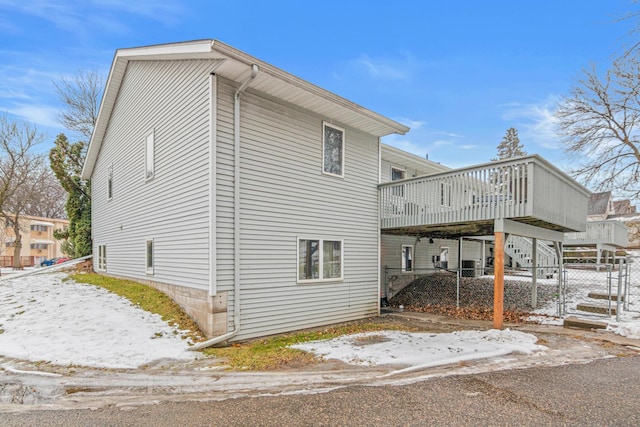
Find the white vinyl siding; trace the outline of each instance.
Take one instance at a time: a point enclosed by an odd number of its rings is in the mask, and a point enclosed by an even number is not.
[[[237,339],[243,339],[356,319],[377,314],[379,303],[377,264],[378,251],[377,198],[378,166],[378,138],[350,128],[345,128],[346,140],[344,159],[345,179],[327,179],[326,175],[317,173],[324,159],[320,132],[325,118],[257,96],[251,89],[241,97],[241,272],[241,329]],[[216,223],[217,253],[217,290],[228,292],[229,330],[233,328],[233,96],[236,86],[218,77],[218,127]],[[298,284],[297,238],[307,236],[338,236],[343,242],[343,280]]]
[[[132,61],[127,68],[92,177],[92,198],[93,240],[109,247],[109,273],[142,280],[147,280],[144,244],[150,235],[154,237],[154,282],[209,290],[209,141],[208,137],[209,109],[209,78],[213,62],[205,60],[186,61]],[[117,182],[113,199],[107,203],[107,172],[111,164],[117,167]],[[152,133],[154,142],[154,178],[147,181],[147,139]]]

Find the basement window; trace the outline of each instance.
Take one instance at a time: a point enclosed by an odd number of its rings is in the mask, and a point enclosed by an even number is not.
[[[100,270],[105,271],[107,266],[107,249],[106,245],[99,245],[98,248],[98,263],[97,267],[99,271]]]
[[[146,273],[149,274],[154,274],[154,241],[152,240],[147,240],[146,243]]]

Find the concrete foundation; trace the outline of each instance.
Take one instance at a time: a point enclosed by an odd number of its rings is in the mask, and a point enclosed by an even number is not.
[[[147,280],[132,279],[127,277],[97,272],[106,276],[130,280],[150,286],[166,294],[179,305],[183,308],[188,315],[194,320],[206,337],[210,338],[224,334],[228,332],[228,299],[227,292],[222,292],[213,296],[209,295],[208,291],[181,286],[173,285]]]

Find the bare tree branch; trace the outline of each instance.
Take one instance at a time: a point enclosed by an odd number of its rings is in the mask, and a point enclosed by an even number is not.
[[[637,182],[640,171],[640,130],[637,126],[640,122],[640,64],[636,58],[628,57],[616,60],[604,76],[600,76],[595,67],[583,71],[584,76],[572,90],[568,96],[562,99],[555,113],[558,120],[558,129],[563,138],[566,150],[575,160],[575,168],[572,172],[573,176],[598,190],[613,190],[620,196],[635,198],[640,197],[640,187]]]
[[[71,78],[62,76],[59,82],[53,82],[60,100],[66,105],[66,109],[59,113],[59,119],[65,128],[81,133],[88,141],[91,137],[98,116],[99,106],[99,101],[104,84],[104,79],[94,70],[78,70],[75,76]]]

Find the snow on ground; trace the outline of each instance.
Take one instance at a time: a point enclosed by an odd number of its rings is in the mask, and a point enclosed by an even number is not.
[[[619,322],[615,315],[608,317],[603,315],[581,314],[574,309],[579,303],[588,302],[594,303],[588,296],[589,292],[594,291],[605,294],[611,292],[615,295],[617,291],[618,270],[612,273],[612,287],[610,291],[608,278],[609,274],[604,267],[601,271],[574,269],[567,269],[567,292],[565,304],[571,316],[585,319],[602,321],[608,323],[608,330],[631,339],[640,339],[640,250],[628,251],[629,257],[629,283],[630,287],[628,305],[630,310],[621,310]],[[552,324],[563,325],[563,319],[556,317],[558,312],[557,301],[550,301],[548,304],[534,311],[533,315],[528,317],[527,320],[543,324]],[[616,308],[616,302],[612,301],[612,307]],[[604,300],[601,304],[605,304]]]
[[[173,327],[161,320],[160,316],[145,311],[133,305],[127,300],[101,288],[68,280],[64,281],[66,273],[50,273],[3,279],[0,283],[0,356],[37,361],[46,361],[59,365],[74,365],[110,368],[134,368],[161,359],[191,360],[197,353],[187,351],[188,344]]]
[[[434,333],[390,331],[372,332],[343,336],[330,340],[315,341],[293,345],[290,347],[310,352],[331,359],[337,359],[351,364],[372,366],[392,364],[406,365],[410,367],[395,373],[438,366],[453,363],[501,356],[513,353],[529,354],[547,348],[536,344],[537,339],[534,335],[517,331],[503,330],[489,330],[487,331],[462,331],[438,334]]]
[[[134,306],[127,300],[100,288],[67,280],[64,272],[41,270],[36,275],[7,277],[0,278],[0,356],[35,361],[46,361],[59,365],[73,365],[108,368],[135,368],[160,360],[189,360],[195,358],[198,353],[187,351],[188,344],[175,329],[155,315]],[[452,363],[500,356],[516,352],[528,354],[546,349],[536,344],[536,336],[522,332],[489,330],[485,331],[466,331],[444,334],[389,331],[373,332],[340,337],[333,340],[304,343],[293,347],[313,352],[326,358],[336,358],[352,364],[367,365],[400,365],[408,367],[394,373]],[[609,319],[610,328],[620,335],[640,339],[640,312],[624,313],[619,324]],[[636,287],[640,261],[633,267],[632,282]],[[558,309],[554,306],[547,308],[552,316]]]

